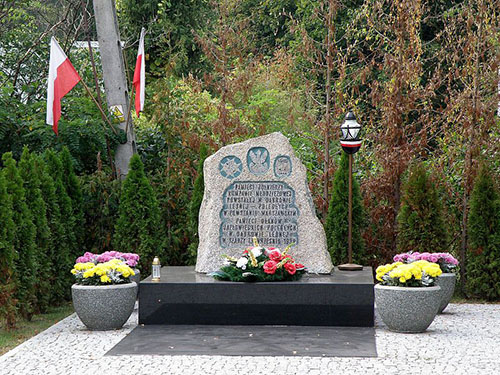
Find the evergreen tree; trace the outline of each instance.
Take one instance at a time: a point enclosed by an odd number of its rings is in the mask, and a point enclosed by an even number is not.
[[[62,176],[63,171],[61,162],[58,156],[54,151],[47,149],[44,154],[46,166],[46,173],[52,177],[55,194],[54,198],[57,205],[54,205],[51,215],[57,215],[53,218],[60,221],[54,225],[61,225],[55,230],[60,230],[59,234],[54,233],[54,273],[57,284],[55,299],[60,301],[69,299],[72,280],[72,276],[70,271],[74,261],[74,256],[76,244],[74,231],[75,227],[71,200],[68,195],[64,186]],[[45,192],[51,195],[52,192]],[[49,177],[44,177],[46,181]],[[58,214],[54,211],[58,209]]]
[[[63,301],[67,292],[65,289],[67,286],[64,282],[64,278],[60,278],[55,269],[61,269],[59,262],[60,254],[69,254],[68,246],[65,240],[64,229],[61,218],[54,180],[49,173],[44,159],[40,155],[32,154],[35,169],[41,183],[40,187],[42,196],[46,205],[46,216],[47,224],[51,234],[46,255],[49,261],[45,266],[44,274],[51,286],[49,294],[49,300],[51,305],[56,305]]]
[[[399,229],[397,245],[400,252],[416,251],[421,252],[438,252],[445,251],[448,245],[447,234],[444,224],[442,209],[439,198],[437,188],[427,172],[423,163],[417,163],[410,167],[409,174],[402,190],[401,207],[398,216],[398,223]]]
[[[476,178],[470,201],[470,212],[468,224],[469,230],[470,250],[468,254],[468,259],[466,272],[467,278],[467,289],[470,294],[474,296],[491,300],[499,300],[500,294],[500,201],[498,192],[495,187],[491,172],[486,165],[482,165]]]
[[[83,200],[83,194],[80,186],[80,182],[75,173],[71,154],[66,146],[64,146],[59,156],[62,164],[62,181],[68,195],[71,200],[75,227],[72,229],[76,240],[72,250],[73,250],[71,255],[75,258],[81,255],[82,250],[81,250],[80,245],[84,243],[83,238],[84,233],[83,229],[84,225]]]
[[[153,258],[156,254],[162,258],[162,263],[165,263],[165,258],[163,252],[164,228],[162,224],[158,202],[151,185],[144,172],[143,165],[139,156],[136,153],[131,159],[129,166],[129,172],[123,184],[120,198],[119,217],[115,227],[114,244],[115,250],[123,252],[131,252],[139,254],[141,258],[138,268],[145,274],[149,272]]]
[[[194,182],[193,190],[188,213],[189,218],[191,242],[188,248],[188,261],[191,265],[195,263],[199,241],[198,231],[199,217],[199,212],[203,198],[204,192],[204,179],[203,168],[204,162],[208,155],[208,149],[205,144],[201,144],[200,149],[200,155],[197,168],[197,176]]]
[[[14,242],[15,228],[13,218],[13,210],[11,197],[7,192],[6,182],[2,173],[0,173],[0,266],[0,319],[5,320],[7,329],[13,328],[15,324],[16,308],[16,302],[14,297],[16,284],[15,275],[15,263],[17,254],[14,247]]]
[[[335,173],[333,183],[332,194],[325,226],[328,247],[333,263],[338,264],[347,263],[348,259],[348,222],[349,164],[348,155],[343,152],[338,169]],[[362,264],[365,260],[365,248],[363,239],[361,233],[364,223],[364,213],[362,205],[362,200],[358,183],[353,175],[352,188],[352,235],[353,263]]]
[[[52,261],[49,247],[51,238],[50,228],[48,227],[47,218],[46,205],[40,188],[41,184],[39,176],[36,170],[35,161],[34,157],[30,155],[27,147],[24,147],[22,155],[19,164],[19,171],[23,180],[27,204],[33,215],[33,220],[36,230],[36,258],[38,261],[36,275],[36,291],[38,312],[46,312],[50,304],[50,290],[51,286],[47,272],[50,271]]]
[[[37,266],[35,236],[36,231],[31,212],[26,202],[25,190],[23,186],[23,181],[11,152],[7,152],[1,157],[4,164],[3,172],[6,181],[7,191],[11,197],[13,210],[13,221],[15,226],[14,243],[14,247],[17,252],[16,271],[16,293],[17,305],[22,316],[26,319],[31,320],[36,304],[35,290]]]

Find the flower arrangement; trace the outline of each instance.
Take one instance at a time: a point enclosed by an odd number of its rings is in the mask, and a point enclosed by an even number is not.
[[[450,273],[455,272],[459,263],[458,260],[448,253],[430,253],[426,252],[422,253],[416,252],[409,252],[395,255],[393,259],[396,262],[411,263],[416,261],[423,260],[433,263],[435,263],[439,265],[443,273]]]
[[[292,256],[287,253],[293,244],[289,245],[282,253],[279,249],[273,247],[265,248],[260,246],[254,237],[254,247],[250,247],[246,249],[241,257],[237,258],[226,256],[224,266],[218,271],[210,274],[217,280],[236,281],[292,281],[299,280],[306,271],[305,266],[299,263],[296,263]]]
[[[86,263],[90,262],[96,264],[101,263],[105,263],[113,259],[117,259],[122,261],[126,263],[130,267],[136,267],[138,263],[140,258],[138,254],[132,253],[123,253],[116,251],[108,251],[101,254],[96,254],[89,252],[87,252],[82,256],[76,259],[76,263]]]
[[[437,277],[443,273],[440,267],[437,263],[429,262],[425,260],[417,260],[407,264],[400,262],[396,262],[380,266],[376,270],[376,278],[382,285],[408,287],[426,287],[433,286]]]
[[[119,259],[112,259],[104,263],[84,262],[77,262],[71,272],[75,277],[77,285],[101,285],[118,284],[131,283],[129,277],[135,275],[133,269],[123,261]]]

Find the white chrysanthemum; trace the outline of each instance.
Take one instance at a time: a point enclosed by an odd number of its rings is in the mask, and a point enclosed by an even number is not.
[[[223,263],[223,266],[230,266],[231,264],[231,262],[227,259],[225,259]]]
[[[239,258],[236,264],[236,267],[240,268],[244,270],[246,269],[246,266],[248,262],[248,258],[244,257],[240,257],[242,258]]]
[[[251,249],[252,254],[256,257],[260,256],[262,253],[262,248],[260,247],[255,247]]]

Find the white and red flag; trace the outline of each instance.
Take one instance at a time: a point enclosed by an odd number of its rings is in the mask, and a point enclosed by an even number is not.
[[[50,47],[50,57],[47,98],[47,108],[46,123],[52,126],[55,133],[58,134],[58,122],[61,115],[61,100],[81,79],[75,69],[54,37],[52,37]]]
[[[145,95],[145,63],[144,44],[144,40],[145,30],[146,29],[142,28],[140,38],[138,52],[134,74],[133,80],[133,84],[135,88],[135,106],[136,114],[139,118],[139,113],[143,111]]]

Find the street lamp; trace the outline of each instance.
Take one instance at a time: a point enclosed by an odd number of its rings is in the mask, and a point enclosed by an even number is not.
[[[340,141],[342,148],[349,156],[349,181],[348,204],[348,263],[337,266],[339,270],[349,270],[347,271],[363,270],[363,265],[353,264],[352,259],[352,176],[353,154],[355,153],[360,149],[362,141],[359,137],[361,126],[357,121],[352,111],[349,111],[341,128],[341,136]]]

